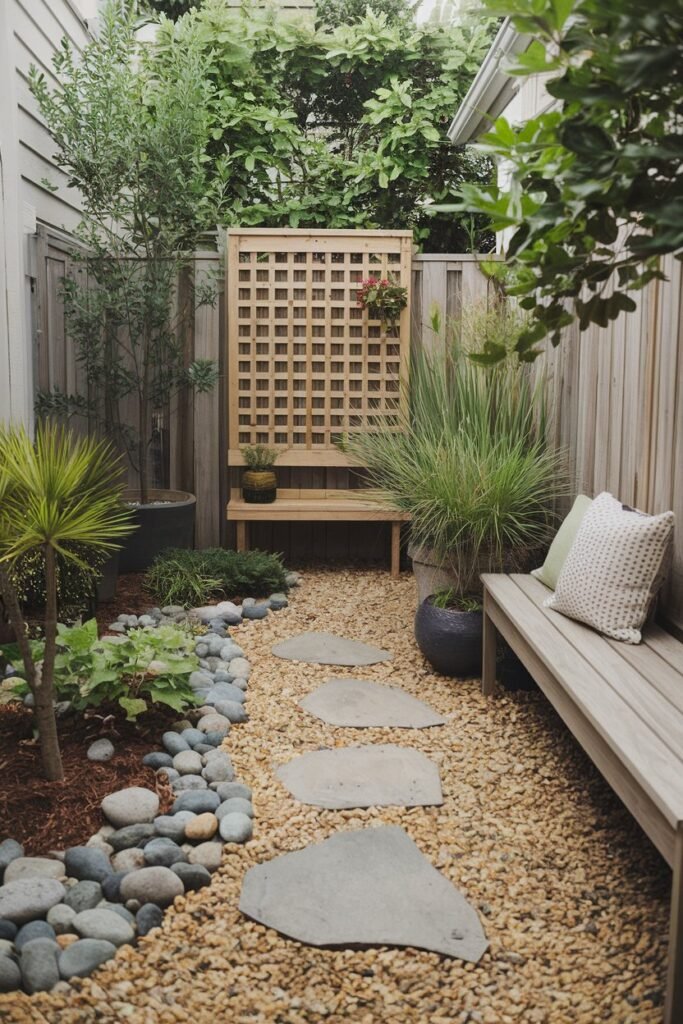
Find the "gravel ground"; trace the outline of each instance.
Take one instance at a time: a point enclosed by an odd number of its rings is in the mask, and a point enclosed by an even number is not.
[[[475,682],[453,682],[430,673],[413,642],[414,583],[409,575],[393,582],[385,572],[310,572],[288,609],[233,631],[253,664],[248,706],[251,722],[235,728],[226,742],[240,777],[254,788],[255,838],[244,847],[231,847],[210,888],[176,900],[162,927],[88,978],[47,996],[0,996],[0,1022],[93,1022],[281,1024],[381,1024],[513,1024],[642,1024],[661,1021],[670,877],[667,868],[538,693],[516,693],[484,701]],[[237,909],[241,879],[249,866],[342,830],[380,822],[403,825],[431,861],[479,908],[491,946],[477,966],[410,949],[320,950],[302,946],[241,917]],[[438,808],[331,811],[299,806],[274,779],[272,766],[317,747],[372,742],[408,743],[440,764],[445,803]],[[358,670],[365,678],[399,684],[449,718],[445,727],[424,730],[334,729],[303,713],[296,701],[329,676],[355,673],[276,660],[269,654],[271,643],[307,629],[330,630],[393,650],[394,662]]]

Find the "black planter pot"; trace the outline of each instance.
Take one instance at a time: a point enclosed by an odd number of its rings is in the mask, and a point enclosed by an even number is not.
[[[136,491],[124,491],[123,500],[133,506],[133,521],[138,527],[124,542],[120,553],[119,572],[143,571],[147,569],[158,554],[166,548],[192,548],[194,544],[194,533],[196,497],[188,492],[168,490],[150,490],[147,505],[136,504]]]
[[[483,617],[481,611],[460,611],[453,609],[443,609],[433,606],[431,597],[427,597],[418,607],[415,618],[415,639],[422,653],[432,666],[442,675],[455,678],[473,678],[481,675],[482,655],[482,627]]]
[[[109,557],[102,567],[102,574],[96,586],[96,594],[97,604],[99,604],[113,600],[116,594],[120,559],[120,551],[116,550]]]

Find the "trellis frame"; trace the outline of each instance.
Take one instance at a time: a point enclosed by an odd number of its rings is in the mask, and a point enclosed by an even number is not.
[[[280,449],[278,465],[304,467],[349,466],[348,457],[338,448],[337,439],[350,430],[366,429],[375,421],[396,415],[405,399],[404,383],[409,372],[412,235],[411,231],[383,231],[234,228],[228,232],[226,268],[226,307],[228,350],[228,462],[231,467],[245,464],[239,447],[261,442]],[[367,276],[391,277],[408,289],[408,302],[393,332],[356,306],[356,290]]]

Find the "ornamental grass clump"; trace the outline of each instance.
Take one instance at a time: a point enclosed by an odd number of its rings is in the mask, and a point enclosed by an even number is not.
[[[368,433],[351,435],[344,446],[356,464],[366,467],[369,482],[379,500],[411,515],[410,533],[413,546],[426,549],[458,579],[457,590],[461,596],[481,594],[480,572],[522,569],[534,551],[548,541],[552,531],[555,502],[564,489],[563,454],[549,447],[545,439],[546,413],[541,380],[535,385],[525,368],[510,360],[489,369],[475,364],[466,354],[474,339],[463,336],[475,325],[473,320],[458,325],[447,344],[431,353],[419,349],[412,362],[409,395],[395,422]],[[506,323],[514,344],[514,323],[514,318]],[[497,315],[500,319],[510,315],[502,310]]]
[[[256,549],[242,552],[227,549],[214,548],[201,550],[168,549],[157,557],[145,576],[144,586],[160,605],[179,605],[190,607],[206,603],[214,598],[259,597],[287,590],[286,570],[279,555],[263,552]]]

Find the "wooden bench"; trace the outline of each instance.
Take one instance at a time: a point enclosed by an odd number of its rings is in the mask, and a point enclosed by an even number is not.
[[[682,1024],[683,1015],[683,644],[657,626],[647,627],[642,645],[632,645],[608,640],[584,626],[542,606],[550,591],[530,575],[486,575],[482,577],[484,585],[483,694],[491,694],[495,686],[497,633],[504,637],[593,762],[672,868],[673,875],[665,1013],[665,1024]]]
[[[409,520],[409,514],[382,507],[376,502],[362,496],[362,491],[307,489],[279,489],[275,502],[263,505],[247,503],[242,498],[239,489],[234,488],[227,506],[227,518],[236,523],[236,546],[238,551],[248,550],[249,544],[248,523],[253,522],[280,522],[284,521],[313,522],[389,522],[391,526],[391,575],[395,578],[399,576],[400,562],[400,535],[401,523]]]

